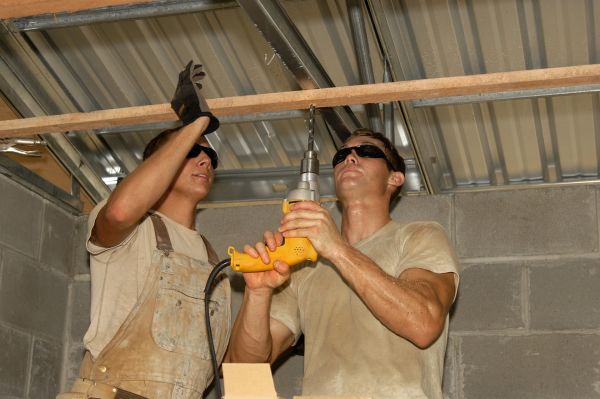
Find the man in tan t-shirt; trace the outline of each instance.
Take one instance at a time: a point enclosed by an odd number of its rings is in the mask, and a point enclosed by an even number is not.
[[[291,270],[286,263],[275,262],[273,271],[243,274],[246,284],[243,304],[234,325],[226,360],[230,362],[273,362],[304,333],[305,347],[303,394],[383,398],[442,398],[443,360],[447,342],[449,310],[456,296],[458,286],[457,257],[440,224],[420,222],[400,225],[390,219],[389,203],[398,193],[404,181],[404,161],[386,137],[366,129],[360,129],[353,133],[332,159],[337,196],[342,206],[341,233],[328,212],[317,203],[309,201],[295,203],[283,218],[277,232],[265,232],[264,243],[244,247],[246,252],[268,263],[267,247],[272,251],[287,237],[307,237],[320,255],[318,262]]]
[[[69,392],[59,395],[58,399],[117,398],[180,399],[199,399],[213,378],[204,317],[204,285],[215,261],[214,251],[195,227],[197,203],[207,196],[212,185],[218,157],[204,136],[218,128],[220,122],[210,112],[200,92],[201,66],[190,62],[180,74],[177,88],[171,104],[183,123],[183,127],[162,132],[147,145],[143,155],[144,162],[121,182],[107,199],[101,202],[92,210],[88,222],[87,248],[90,253],[91,281],[91,324],[84,338],[86,353],[81,366],[80,375]],[[225,278],[214,288],[210,304],[210,314],[219,360],[223,356],[227,344],[230,324],[230,286]]]

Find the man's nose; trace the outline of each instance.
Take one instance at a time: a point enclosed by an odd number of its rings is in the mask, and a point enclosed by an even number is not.
[[[212,168],[211,160],[210,159],[207,154],[206,154],[203,152],[201,152],[198,156],[196,160],[197,165],[202,166],[206,166]]]
[[[352,163],[357,163],[359,157],[358,156],[355,150],[353,149],[346,157],[345,162],[347,163],[351,162]]]

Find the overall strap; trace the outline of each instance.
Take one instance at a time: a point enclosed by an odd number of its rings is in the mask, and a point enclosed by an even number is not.
[[[173,249],[168,232],[164,223],[162,219],[159,215],[155,214],[151,214],[150,217],[152,221],[156,237],[157,245],[157,249],[158,249],[168,254],[169,253],[173,252]],[[205,245],[207,252],[208,257],[208,261],[213,267],[219,262],[219,258],[216,252],[210,243],[203,234],[201,237]]]
[[[210,243],[205,237],[204,235],[200,235],[205,245],[207,252],[209,265],[210,263],[213,267],[214,266],[219,262],[219,258],[216,252]]]
[[[166,254],[173,252],[173,248],[171,242],[167,229],[163,221],[159,215],[155,214],[151,214],[150,217],[154,228],[156,239],[157,244],[157,248]]]

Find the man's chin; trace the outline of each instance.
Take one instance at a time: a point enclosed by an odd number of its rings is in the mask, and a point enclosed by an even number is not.
[[[336,196],[341,199],[348,195],[356,195],[356,193],[362,192],[363,185],[355,180],[345,179],[336,184]]]
[[[208,196],[208,195],[210,191],[210,185],[209,187],[203,186],[205,187],[197,187],[195,191],[194,191],[196,195],[198,195],[204,197]]]
[[[340,174],[336,181],[336,187],[338,186],[342,187],[349,186],[358,186],[364,184],[364,176],[356,171],[350,171]]]

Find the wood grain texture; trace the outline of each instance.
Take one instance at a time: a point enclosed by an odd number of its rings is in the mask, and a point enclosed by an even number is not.
[[[312,105],[318,108],[362,104],[480,94],[596,84],[600,82],[600,64],[519,71],[384,83],[250,95],[206,100],[215,116],[236,115],[307,109]],[[177,120],[176,116],[168,104],[161,104],[104,110],[85,113],[76,113],[12,120],[0,122],[0,137],[15,137],[27,135],[90,129],[105,128],[128,125],[145,124]]]
[[[88,10],[105,7],[129,4],[150,3],[152,0],[91,0],[87,1],[73,0],[2,0],[2,4],[0,7],[0,19],[5,19],[27,17],[31,17],[44,14],[48,14],[67,13]]]

